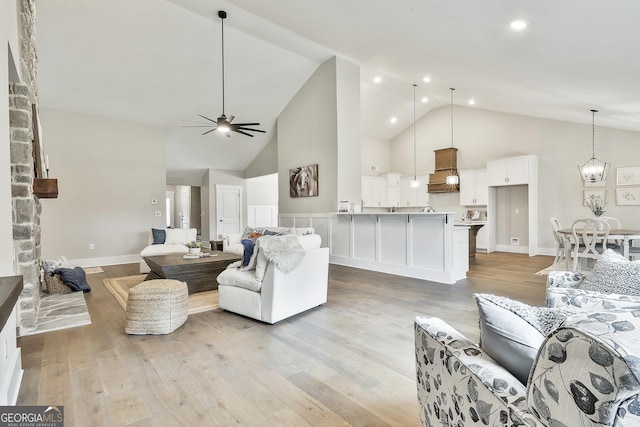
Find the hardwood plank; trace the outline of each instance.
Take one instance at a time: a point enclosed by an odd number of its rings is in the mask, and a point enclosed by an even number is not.
[[[18,400],[19,405],[56,404],[65,405],[66,425],[127,426],[178,425],[199,426],[258,425],[326,426],[347,425],[419,425],[415,381],[413,322],[416,315],[421,314],[440,317],[474,341],[478,336],[478,316],[473,294],[479,292],[501,294],[530,304],[543,305],[546,277],[534,274],[551,264],[553,258],[499,253],[478,254],[471,263],[468,279],[447,285],[334,265],[330,266],[328,303],[272,326],[220,310],[191,315],[183,327],[171,334],[154,336],[130,336],[124,333],[125,313],[103,285],[102,279],[139,274],[138,264],[103,266],[104,273],[87,275],[93,291],[85,296],[92,319],[92,325],[19,338],[25,373]]]

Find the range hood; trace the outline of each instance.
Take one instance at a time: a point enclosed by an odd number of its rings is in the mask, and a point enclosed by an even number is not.
[[[446,183],[446,177],[453,174],[458,175],[457,166],[457,148],[452,147],[438,150],[434,150],[435,154],[435,171],[430,176],[428,187],[428,193],[459,192],[459,184],[451,185]]]

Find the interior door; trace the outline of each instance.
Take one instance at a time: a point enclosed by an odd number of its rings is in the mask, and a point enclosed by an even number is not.
[[[186,229],[190,228],[190,214],[191,196],[190,187],[186,186],[180,186],[180,211],[179,215],[180,223],[180,228]]]
[[[216,185],[216,213],[217,235],[233,234],[241,232],[242,190],[242,186],[224,185]]]

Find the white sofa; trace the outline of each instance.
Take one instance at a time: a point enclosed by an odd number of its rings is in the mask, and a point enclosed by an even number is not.
[[[275,264],[267,259],[258,244],[255,269],[248,270],[231,266],[218,275],[219,306],[225,310],[229,311],[271,324],[325,303],[327,299],[328,281],[329,248],[320,248],[321,240],[319,234],[296,236],[304,250],[304,257],[298,266],[287,274],[281,271]]]
[[[241,232],[236,234],[221,235],[220,237],[223,243],[223,252],[227,252],[236,254],[242,256],[244,251],[244,247],[241,242],[243,234]],[[255,228],[260,231],[268,230],[274,232],[280,233],[302,235],[314,234],[314,229],[310,227],[304,228],[273,227],[272,227]]]
[[[180,254],[185,254],[189,251],[185,244],[197,240],[197,229],[193,228],[188,229],[164,229],[165,233],[165,244],[153,244],[153,235],[150,230],[148,245],[140,253],[140,273],[147,273],[151,270],[143,258],[147,256],[153,256],[171,254],[175,253]]]

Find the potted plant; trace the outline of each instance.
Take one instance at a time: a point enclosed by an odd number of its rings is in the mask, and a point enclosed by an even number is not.
[[[188,251],[189,254],[199,254],[201,250],[201,242],[199,241],[191,241],[186,244]]]
[[[585,202],[587,206],[592,212],[595,217],[598,218],[604,214],[605,210],[606,203],[602,197],[598,195],[590,194]]]

